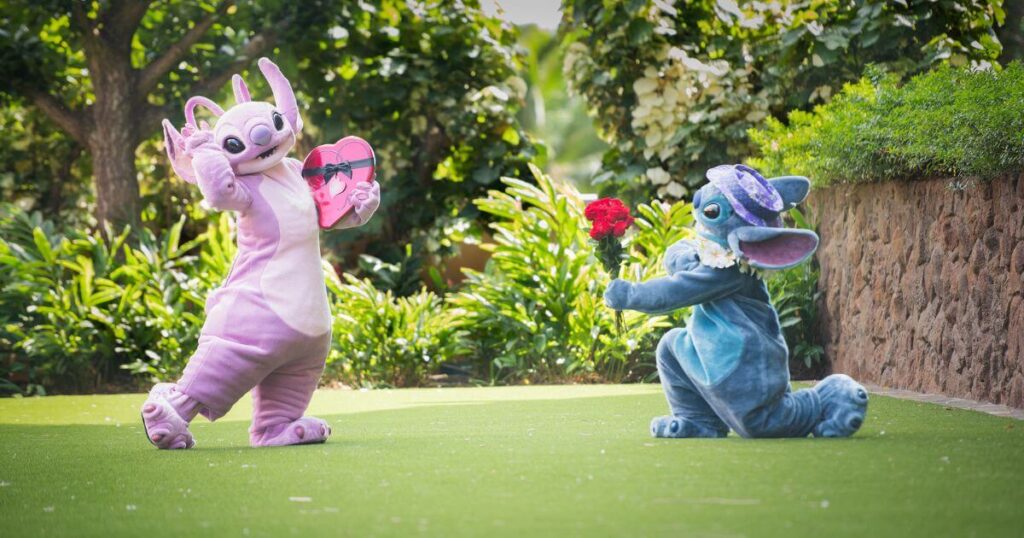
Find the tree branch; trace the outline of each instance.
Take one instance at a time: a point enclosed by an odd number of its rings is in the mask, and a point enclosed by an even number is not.
[[[106,11],[101,18],[104,33],[112,38],[118,45],[130,47],[132,38],[142,19],[147,12],[153,0],[121,0],[113,3]]]
[[[233,74],[252,64],[254,60],[268,50],[272,48],[277,38],[277,31],[281,29],[281,24],[274,30],[267,30],[251,38],[241,53],[234,61],[216,73],[193,85],[188,92],[191,95],[201,95],[215,92],[228,82]],[[139,134],[144,138],[150,133],[163,118],[173,116],[178,110],[179,103],[161,105],[150,105],[141,113]]]
[[[21,94],[30,99],[35,106],[44,113],[79,144],[88,145],[89,120],[86,112],[72,110],[52,95],[44,90],[34,86],[24,85],[19,85],[17,89]]]
[[[148,94],[166,74],[186,56],[193,45],[199,41],[212,26],[227,10],[230,6],[234,4],[234,0],[224,0],[216,10],[200,20],[182,36],[180,40],[173,44],[161,55],[149,63],[140,73],[137,85],[137,93],[144,95]]]

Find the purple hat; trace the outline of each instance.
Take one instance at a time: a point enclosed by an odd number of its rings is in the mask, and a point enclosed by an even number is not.
[[[773,221],[784,208],[784,202],[778,191],[757,171],[744,165],[719,165],[707,171],[706,176],[711,183],[726,197],[738,215],[745,221],[756,226],[766,226],[768,221]]]

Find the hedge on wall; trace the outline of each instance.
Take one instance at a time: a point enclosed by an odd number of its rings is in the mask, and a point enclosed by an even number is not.
[[[760,149],[762,155],[750,162],[767,174],[795,173],[809,176],[816,185],[936,176],[990,179],[1000,174],[1024,170],[1024,65],[1014,62],[1001,71],[942,68],[914,78],[901,87],[896,77],[875,71],[856,83],[847,85],[833,101],[810,112],[797,111],[790,114],[788,125],[772,118],[763,129],[751,131],[751,137]]]

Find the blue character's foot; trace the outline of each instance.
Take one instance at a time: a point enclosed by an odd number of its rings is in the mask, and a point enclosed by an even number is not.
[[[822,407],[821,420],[814,428],[812,432],[815,437],[846,437],[851,435],[859,429],[863,423],[868,403],[868,394],[865,388],[848,376],[841,374],[835,374],[827,377],[816,385],[813,390],[818,393]]]
[[[728,431],[723,431],[701,425],[682,417],[666,416],[656,417],[651,421],[651,433],[653,437],[660,438],[721,438],[727,435]]]

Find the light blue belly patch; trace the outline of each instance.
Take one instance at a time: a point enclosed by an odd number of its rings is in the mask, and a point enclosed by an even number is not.
[[[675,343],[676,354],[683,369],[692,380],[705,386],[713,386],[733,372],[739,365],[743,349],[743,339],[742,332],[735,324],[722,317],[716,309],[697,306],[687,331],[680,336]],[[695,340],[690,337],[691,333],[701,335]]]

